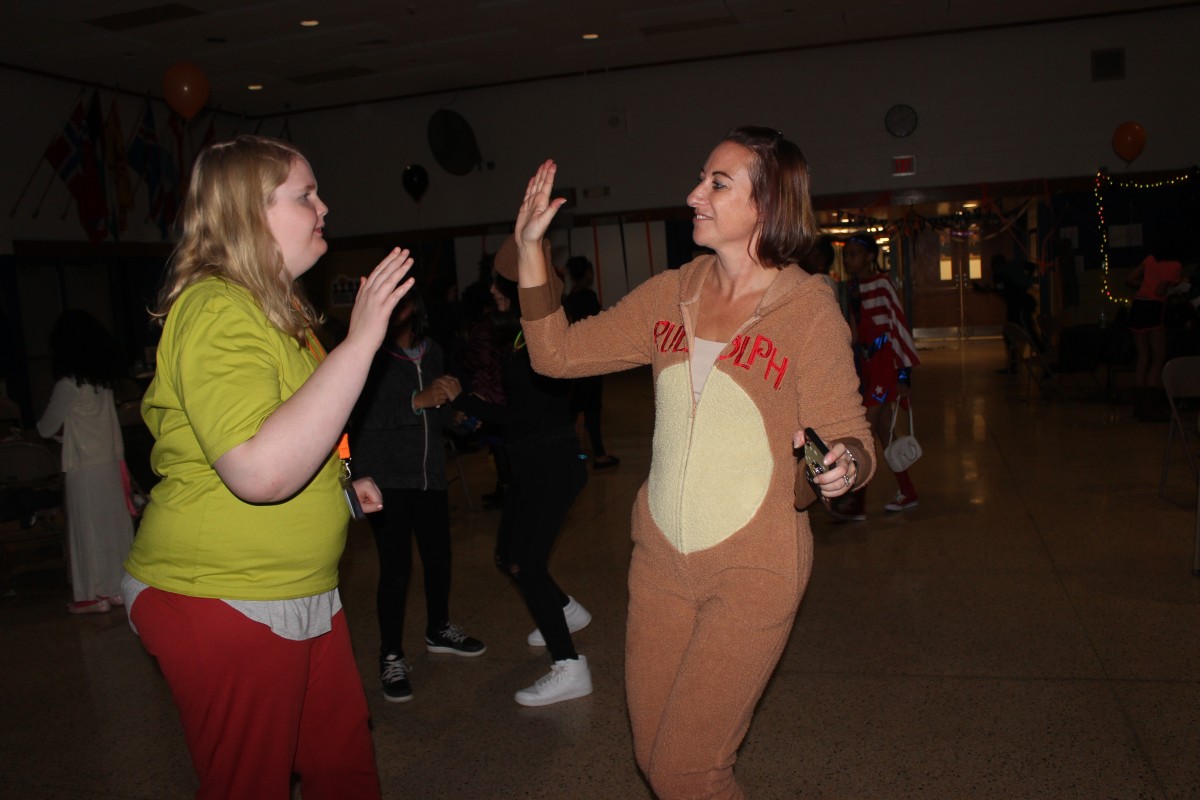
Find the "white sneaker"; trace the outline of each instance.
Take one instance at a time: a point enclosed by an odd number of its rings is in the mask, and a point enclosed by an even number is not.
[[[537,681],[534,685],[519,691],[515,695],[516,702],[524,706],[537,707],[586,696],[593,692],[591,677],[585,656],[579,655],[577,659],[567,659],[554,662],[551,671]]]
[[[915,508],[919,505],[919,500],[915,497],[906,496],[902,491],[898,491],[891,501],[883,507],[885,511],[891,513],[900,512]]]
[[[570,633],[574,633],[586,627],[592,621],[592,615],[572,597],[568,596],[568,603],[563,609],[564,617]],[[527,636],[527,645],[535,647],[545,647],[546,643],[540,629],[536,629]]]

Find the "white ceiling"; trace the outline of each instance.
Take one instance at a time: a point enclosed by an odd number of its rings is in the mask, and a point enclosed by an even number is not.
[[[1197,4],[1156,0],[685,0],[176,0],[7,0],[5,25],[0,30],[0,64],[141,94],[162,95],[162,75],[171,64],[186,60],[201,66],[211,85],[210,107],[237,114],[260,116],[548,77],[759,52],[1058,21]],[[300,27],[301,19],[319,19],[318,27]],[[599,33],[599,40],[583,41],[584,33]],[[247,91],[250,83],[263,83],[263,91]]]

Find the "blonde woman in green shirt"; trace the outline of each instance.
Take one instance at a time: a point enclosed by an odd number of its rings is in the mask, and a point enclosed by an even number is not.
[[[326,355],[311,329],[319,318],[295,281],[325,253],[325,207],[308,161],[291,143],[242,135],[204,150],[196,161],[181,219],[183,227],[154,316],[163,324],[155,377],[142,401],[143,416],[156,439],[151,462],[160,476],[128,560],[123,586],[132,625],[159,664],[175,699],[199,782],[197,798],[289,798],[292,773],[299,774],[304,798],[379,798],[379,784],[367,722],[367,709],[337,591],[337,564],[345,544],[349,499],[342,490],[336,446],[383,337],[391,311],[411,286],[409,251],[395,248],[361,283],[345,342]],[[369,478],[353,482],[353,493],[367,513],[382,508],[379,490]]]

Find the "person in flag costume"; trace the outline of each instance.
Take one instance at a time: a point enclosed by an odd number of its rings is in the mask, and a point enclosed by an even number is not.
[[[854,352],[866,414],[876,436],[885,443],[892,419],[888,412],[894,404],[907,404],[911,388],[911,370],[920,364],[907,319],[889,274],[877,272],[876,264],[879,248],[874,236],[865,231],[853,234],[844,242],[843,263],[849,275],[849,303],[851,328],[854,334]],[[899,490],[885,506],[885,511],[898,512],[915,508],[919,503],[917,491],[907,470],[895,474]],[[833,502],[831,509],[835,517],[848,521],[865,521],[866,487]]]

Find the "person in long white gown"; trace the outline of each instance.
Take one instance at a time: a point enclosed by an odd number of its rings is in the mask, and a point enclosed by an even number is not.
[[[96,318],[82,310],[67,310],[56,323],[51,337],[53,375],[57,380],[46,409],[36,426],[41,437],[61,438],[73,601],[68,607],[70,613],[102,613],[123,604],[120,586],[124,571],[123,563],[133,539],[133,524],[126,502],[122,471],[124,448],[111,385],[120,374],[120,364],[113,338]]]

